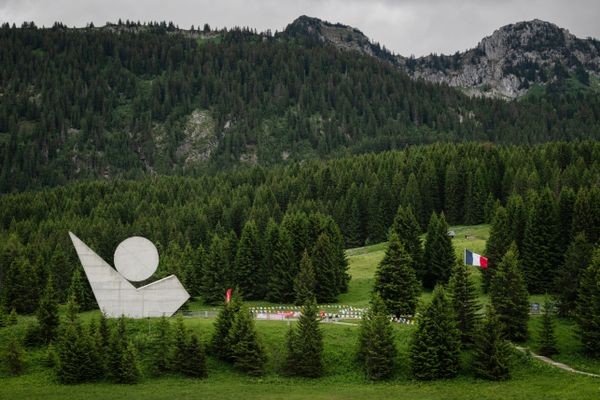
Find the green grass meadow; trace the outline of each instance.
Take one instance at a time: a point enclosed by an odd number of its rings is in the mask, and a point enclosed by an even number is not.
[[[140,351],[139,361],[145,376],[138,385],[119,385],[102,382],[78,385],[62,385],[56,382],[51,370],[45,366],[46,350],[41,348],[26,350],[27,369],[25,374],[17,377],[8,376],[4,370],[0,371],[0,399],[162,399],[357,399],[559,399],[600,400],[600,379],[565,372],[532,359],[527,354],[515,353],[513,360],[513,378],[505,382],[488,382],[475,378],[470,371],[470,355],[465,353],[462,374],[456,379],[431,382],[419,382],[411,379],[408,361],[408,352],[411,334],[415,327],[410,325],[394,325],[395,337],[399,351],[396,376],[391,381],[374,383],[369,381],[354,361],[358,325],[322,324],[325,344],[326,374],[321,378],[311,380],[285,377],[279,374],[283,360],[288,323],[276,321],[257,321],[256,325],[269,357],[267,374],[259,378],[248,377],[235,371],[227,364],[208,357],[209,377],[201,380],[172,376],[153,378],[144,369],[149,363],[152,339],[157,321],[153,319],[129,321],[128,334]],[[367,306],[375,269],[385,252],[385,243],[372,246],[347,250],[352,278],[348,293],[341,296],[339,303],[358,307]],[[565,320],[558,320],[557,328],[558,343],[561,353],[556,359],[584,371],[600,373],[600,360],[590,360],[581,353],[574,324]],[[453,241],[460,258],[465,247],[482,253],[490,229],[484,225],[471,227],[453,227],[457,235]],[[186,317],[183,322],[206,342],[211,336],[214,319]],[[14,331],[22,332],[33,317],[20,317],[18,325],[0,329],[0,344],[6,343],[6,337]],[[534,351],[538,345],[537,336],[541,318],[533,316],[530,323],[531,339],[525,344]],[[98,310],[80,314],[84,323],[99,316]],[[196,300],[189,307],[193,310],[208,309]],[[480,280],[479,270],[473,268],[474,279]],[[424,292],[422,301],[427,302],[429,294]],[[480,299],[485,302],[485,296],[481,293]]]

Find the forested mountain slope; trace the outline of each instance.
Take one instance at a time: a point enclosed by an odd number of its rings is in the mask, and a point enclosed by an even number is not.
[[[59,24],[50,29],[39,29],[29,23],[18,29],[5,24],[0,30],[0,166],[0,191],[5,192],[92,178],[139,177],[150,174],[190,174],[246,164],[270,164],[397,148],[410,144],[467,140],[520,143],[596,138],[600,135],[600,97],[590,91],[561,91],[512,102],[471,98],[448,86],[415,81],[389,62],[347,51],[336,51],[328,44],[287,35],[258,34],[249,30],[218,31],[180,30],[169,24],[139,25],[128,23],[98,28],[69,29]]]

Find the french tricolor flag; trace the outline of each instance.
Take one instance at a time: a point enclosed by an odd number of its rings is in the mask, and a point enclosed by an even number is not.
[[[468,265],[478,266],[482,268],[487,268],[488,259],[487,258],[482,256],[467,249],[466,248],[464,254],[465,264]]]

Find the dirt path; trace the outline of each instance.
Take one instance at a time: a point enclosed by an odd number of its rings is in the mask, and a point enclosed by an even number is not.
[[[551,359],[547,357],[539,355],[529,351],[533,358],[537,359],[545,363],[561,369],[570,372],[588,376],[596,377],[600,378],[600,375],[592,373],[577,370],[563,363],[558,362]],[[529,350],[519,346],[515,346],[515,348],[525,353]]]

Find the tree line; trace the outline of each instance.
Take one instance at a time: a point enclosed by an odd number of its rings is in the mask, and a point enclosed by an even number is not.
[[[328,301],[345,289],[343,248],[385,241],[399,208],[412,213],[397,220],[396,229],[405,229],[415,235],[431,230],[441,232],[445,229],[439,221],[443,211],[445,224],[478,223],[494,220],[486,254],[490,257],[490,272],[514,239],[521,256],[532,258],[525,265],[530,291],[540,293],[550,291],[570,242],[582,230],[591,244],[598,240],[598,218],[599,147],[596,142],[570,143],[559,142],[533,146],[504,146],[480,144],[417,146],[405,150],[294,164],[267,169],[258,167],[193,178],[161,177],[137,181],[96,181],[75,183],[61,187],[0,196],[0,291],[9,313],[13,304],[22,313],[33,312],[48,277],[52,275],[60,301],[65,302],[75,271],[83,275],[67,233],[72,230],[109,263],[119,242],[132,235],[146,236],[158,246],[161,262],[155,278],[175,272],[193,295],[204,297],[208,302],[219,301],[225,290],[224,283],[235,285],[248,278],[262,281],[261,289],[245,288],[245,296],[290,302],[294,301],[290,293],[305,248],[312,259],[319,284],[318,301]],[[430,281],[425,286],[433,288],[439,246],[423,246],[416,238],[407,248],[417,265],[416,271]],[[267,270],[279,278],[279,283],[261,275]],[[287,263],[294,267],[283,271],[276,267]],[[439,224],[429,224],[433,212]],[[426,251],[427,269],[420,253]],[[90,291],[84,278],[84,291]]]

